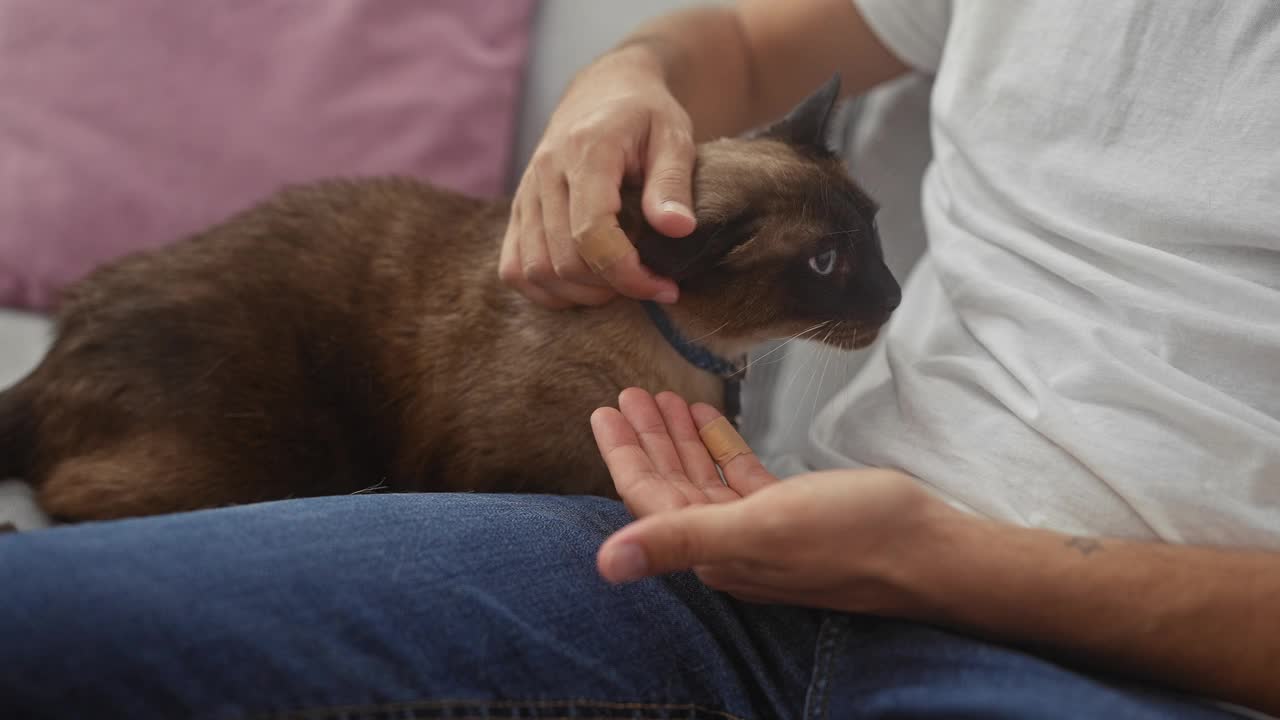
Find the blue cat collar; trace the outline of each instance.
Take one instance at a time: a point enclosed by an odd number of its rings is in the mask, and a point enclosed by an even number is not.
[[[641,301],[642,306],[655,326],[671,347],[693,366],[728,380],[733,379],[742,372],[743,368],[716,354],[704,346],[685,338],[674,326],[669,317],[658,304],[650,301]]]

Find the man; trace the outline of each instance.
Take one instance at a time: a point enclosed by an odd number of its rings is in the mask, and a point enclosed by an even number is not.
[[[879,532],[856,526],[890,480],[881,472],[833,474],[817,489],[774,492],[714,511],[659,514],[614,538],[601,554],[603,572],[614,579],[691,567],[727,590],[748,582],[757,596],[800,604],[917,617],[1036,646],[1047,652],[1210,692],[1240,691],[1280,666],[1280,617],[1265,598],[1280,585],[1280,556],[1073,537],[1101,535],[1222,546],[1280,549],[1280,237],[1274,229],[1280,218],[1280,13],[1273,3],[1236,3],[1224,14],[1206,4],[929,2],[811,0],[686,13],[657,22],[580,74],[559,106],[520,188],[499,271],[509,284],[547,306],[604,302],[615,293],[670,302],[679,289],[645,270],[619,234],[613,250],[581,242],[613,226],[622,174],[643,173],[646,217],[674,238],[689,234],[692,140],[740,132],[780,113],[836,69],[854,94],[914,68],[938,74],[932,109],[936,159],[926,178],[924,210],[931,247],[870,367],[819,418],[808,464],[824,468],[866,464],[905,469],[955,505],[1011,524],[1070,532],[1065,538],[990,524],[984,541],[938,543],[922,568],[873,542],[904,571],[921,573],[899,602],[930,598],[927,609],[904,607],[862,587],[864,568],[851,570],[855,598],[841,602],[833,568],[877,561],[854,550]],[[653,476],[682,467],[655,441],[636,442],[623,417],[602,411],[595,426],[624,496],[643,515],[684,504],[681,496],[655,497]],[[650,399],[624,396],[622,412],[636,429],[688,427],[675,399],[660,414]],[[802,491],[841,511],[826,528]],[[811,569],[787,552],[824,546]],[[858,559],[836,561],[841,546]]]
[[[1272,605],[1280,589],[1280,279],[1280,107],[1280,7],[1266,0],[1226,3],[880,0],[753,0],[737,7],[686,12],[653,23],[581,73],[569,89],[520,188],[499,272],[533,300],[555,307],[607,301],[616,294],[673,301],[679,287],[646,271],[612,223],[624,174],[644,177],[647,218],[675,240],[691,231],[692,140],[741,131],[780,112],[838,70],[855,93],[915,68],[938,73],[932,107],[935,156],[923,194],[930,248],[867,368],[820,416],[798,465],[821,470],[779,481],[710,408],[632,389],[591,419],[598,443],[630,511],[604,499],[443,495],[319,498],[57,530],[0,539],[0,705],[10,716],[605,717],[1226,717],[1221,701],[1280,711],[1280,618]]]

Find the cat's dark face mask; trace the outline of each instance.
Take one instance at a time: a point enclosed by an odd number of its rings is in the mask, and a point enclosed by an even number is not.
[[[715,332],[719,337],[747,344],[798,334],[845,348],[869,345],[900,301],[900,286],[885,264],[875,220],[876,205],[850,178],[842,162],[826,144],[827,129],[840,86],[837,75],[777,124],[746,138],[720,140],[700,145],[693,183],[698,229],[687,238],[665,238],[646,225],[637,202],[626,202],[620,220],[640,252],[642,261],[655,272],[678,281],[682,298],[674,312],[683,316],[688,331]]]

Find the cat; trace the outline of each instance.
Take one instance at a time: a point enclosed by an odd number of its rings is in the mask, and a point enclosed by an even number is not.
[[[616,496],[589,429],[588,415],[630,386],[675,391],[690,400],[726,407],[725,377],[740,372],[743,353],[761,341],[806,333],[842,349],[866,346],[900,301],[900,288],[883,261],[872,200],[855,184],[824,140],[840,84],[836,76],[780,121],[758,133],[699,144],[693,186],[698,229],[683,240],[662,237],[643,221],[637,188],[625,187],[619,222],[649,269],[679,282],[680,301],[664,307],[618,298],[602,306],[548,311],[501,284],[495,270],[511,201],[476,199],[403,178],[333,180],[292,187],[204,232],[164,248],[135,254],[100,268],[65,292],[51,348],[32,374],[0,395],[0,473],[29,479],[45,512],[64,522],[98,520],[385,487],[394,491],[546,492]]]

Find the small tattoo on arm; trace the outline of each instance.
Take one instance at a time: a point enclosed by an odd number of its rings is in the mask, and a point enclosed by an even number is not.
[[[1079,551],[1081,555],[1088,556],[1097,551],[1101,551],[1103,548],[1102,544],[1097,540],[1085,537],[1073,537],[1064,544],[1068,547],[1074,548]]]

